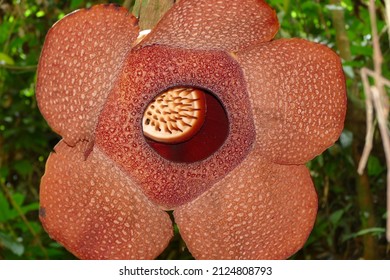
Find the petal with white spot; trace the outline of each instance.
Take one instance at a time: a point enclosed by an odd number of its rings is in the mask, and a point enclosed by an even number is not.
[[[53,130],[60,134],[68,144],[73,145],[81,140],[92,140],[94,131],[100,112],[121,68],[124,59],[138,35],[137,19],[128,13],[126,9],[113,5],[98,5],[88,9],[82,9],[68,15],[58,22],[51,28],[46,37],[38,67],[36,92],[38,104],[41,112]]]
[[[150,202],[134,184],[128,176],[121,170],[95,146],[86,160],[84,152],[89,143],[81,142],[74,147],[69,146],[62,140],[55,148],[55,152],[51,154],[47,162],[45,174],[42,179],[40,190],[40,200],[41,205],[40,218],[45,229],[53,239],[64,245],[68,250],[78,257],[84,259],[152,259],[158,256],[166,247],[172,236],[172,224],[168,214]]]
[[[255,47],[238,53],[237,58],[242,67],[248,85],[256,129],[257,142],[264,156],[274,162],[282,164],[303,164],[324,151],[337,140],[343,128],[346,111],[346,93],[345,80],[340,59],[334,52],[325,46],[300,39],[283,39],[261,44]]]
[[[196,200],[178,208],[174,212],[175,220],[182,236],[193,256],[197,259],[286,259],[302,247],[313,227],[317,212],[317,195],[308,171],[305,166],[288,166],[269,163],[261,157],[257,148],[246,158],[243,163]]]
[[[262,0],[248,0],[232,1],[210,0],[181,0],[168,11],[153,30],[141,43],[142,46],[149,45],[158,44],[191,49],[200,49],[215,50],[236,51],[258,43],[271,40],[278,31],[279,25],[275,11]]]

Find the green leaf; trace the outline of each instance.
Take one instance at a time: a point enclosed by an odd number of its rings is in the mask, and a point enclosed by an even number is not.
[[[75,9],[79,8],[83,3],[83,0],[72,0],[70,5],[70,9],[74,10]]]
[[[6,54],[2,52],[0,52],[0,65],[8,64],[9,65],[13,65],[15,64],[13,59],[9,56]]]
[[[5,196],[4,196],[2,192],[0,192],[0,222],[5,222],[9,219],[10,215],[10,208],[8,202],[8,201]]]
[[[19,160],[14,163],[14,167],[18,173],[24,176],[27,175],[32,172],[33,168],[32,164],[29,161],[25,160]]]
[[[367,166],[367,171],[369,176],[376,176],[382,173],[384,170],[385,169],[377,157],[370,155],[368,159]]]
[[[386,232],[385,228],[373,227],[374,228],[369,228],[358,231],[358,232],[347,235],[343,238],[343,242],[349,239],[368,234],[376,235],[380,235]]]
[[[12,194],[12,198],[15,203],[19,206],[21,206],[23,203],[25,199],[25,196],[21,193],[15,192],[17,193]]]
[[[326,5],[326,8],[331,11],[338,11],[342,10],[341,11],[345,9],[340,5],[334,4],[329,4],[331,5]]]
[[[345,130],[344,130],[340,136],[340,141],[341,145],[343,148],[347,148],[347,147],[351,146],[353,139],[353,133],[351,131]]]
[[[0,222],[5,222],[16,218],[20,215],[19,214],[8,202],[7,198],[4,196],[2,192],[0,192]],[[20,208],[22,213],[25,214],[31,211],[35,211],[39,209],[39,204],[38,202],[34,202],[26,205],[23,205],[23,204],[25,200],[25,196],[21,193],[15,193],[11,195],[13,200]]]
[[[301,7],[303,12],[306,13],[314,12],[317,11],[320,6],[318,3],[310,1],[311,2],[304,2]]]
[[[343,68],[344,72],[348,77],[353,78],[355,77],[354,70],[353,72],[353,67],[347,65],[343,65]]]
[[[39,18],[45,16],[45,12],[41,10],[36,13],[36,17]]]
[[[289,12],[290,8],[290,0],[284,0],[283,3],[284,9],[284,13],[287,14]]]
[[[8,176],[9,172],[9,169],[6,167],[0,167],[0,179],[1,179],[5,178],[4,179]]]
[[[39,208],[39,203],[37,202],[33,202],[29,204],[25,205],[22,205],[24,204],[26,196],[21,193],[14,193],[12,196],[12,197],[15,202],[19,207],[22,213],[25,214],[28,212],[38,210]],[[17,210],[12,210],[16,213],[11,213],[15,215],[13,216],[18,216],[19,214],[15,211]]]
[[[33,211],[35,211],[39,209],[39,204],[38,202],[34,202],[34,203],[29,204],[21,207],[22,213],[25,214],[28,212]]]
[[[359,55],[371,57],[373,54],[373,52],[372,47],[366,46],[356,45],[352,45],[351,47],[351,51],[353,55]]]
[[[341,210],[338,210],[332,213],[329,218],[330,222],[334,225],[337,226],[342,217],[344,213],[344,209],[339,209]]]
[[[1,244],[6,248],[7,248],[12,251],[12,252],[18,256],[21,256],[24,252],[24,248],[23,244],[15,240],[11,237],[7,235],[2,232],[0,232],[0,244]]]

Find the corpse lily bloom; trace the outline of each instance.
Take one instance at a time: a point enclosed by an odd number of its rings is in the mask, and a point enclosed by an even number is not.
[[[77,257],[85,259],[153,259],[163,251],[173,235],[172,222],[166,210],[174,210],[173,216],[183,238],[194,257],[200,259],[281,259],[289,257],[303,246],[313,226],[317,210],[317,196],[308,170],[304,164],[333,144],[341,134],[346,110],[346,98],[344,77],[339,57],[325,46],[299,39],[272,40],[278,29],[277,14],[262,0],[223,1],[218,0],[180,0],[142,41],[137,40],[139,32],[136,19],[123,8],[112,5],[100,5],[74,12],[56,23],[47,35],[38,67],[37,98],[40,110],[51,127],[63,137],[49,156],[40,189],[41,208],[40,217],[47,232]]]

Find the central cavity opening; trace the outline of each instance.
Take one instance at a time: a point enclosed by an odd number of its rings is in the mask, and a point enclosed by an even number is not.
[[[195,88],[185,87],[175,87],[159,94],[152,100],[145,110],[143,115],[142,126],[144,135],[147,142],[159,155],[171,161],[191,163],[202,160],[210,156],[222,146],[227,137],[229,129],[229,124],[226,112],[219,100],[211,93],[207,91]]]

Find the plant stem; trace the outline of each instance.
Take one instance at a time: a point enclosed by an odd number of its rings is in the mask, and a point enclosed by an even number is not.
[[[0,182],[1,187],[12,206],[17,212],[24,223],[36,242],[37,242],[38,246],[42,252],[45,257],[45,259],[48,259],[48,254],[46,250],[43,246],[39,237],[31,225],[26,217],[23,213],[19,206],[15,201],[7,188],[4,183]]]
[[[158,22],[163,15],[171,8],[174,3],[174,0],[147,0],[149,1],[141,0],[136,0],[134,5],[134,9],[138,11],[135,14],[139,13],[138,18],[139,16],[139,25],[141,30],[152,29]]]
[[[389,131],[387,123],[389,112],[389,103],[387,95],[385,92],[384,85],[382,81],[382,69],[383,57],[382,55],[377,27],[376,14],[375,0],[370,0],[369,5],[369,11],[370,15],[371,27],[373,38],[373,52],[375,79],[375,87],[370,88],[374,98],[373,100],[375,107],[383,144],[384,149],[386,158],[387,172],[387,212],[389,217],[390,207],[390,142]],[[386,234],[387,240],[390,244],[390,219],[388,216],[387,221],[387,230]]]
[[[0,64],[0,68],[9,69],[9,70],[26,71],[36,71],[37,67],[36,65],[21,66],[5,64]]]
[[[360,219],[361,223],[361,229],[364,229],[376,227],[376,221],[374,207],[368,174],[364,171],[360,176],[357,172],[355,176],[356,180],[356,185],[357,199],[361,215]],[[338,9],[333,9],[331,12],[333,25],[336,32],[336,44],[342,59],[346,61],[351,61],[352,58],[349,39],[346,31],[344,13],[340,0],[331,0],[330,2],[335,5],[341,7]],[[367,234],[362,237],[364,250],[363,255],[363,259],[378,259],[378,247],[377,240],[374,236]],[[360,123],[354,122],[350,124],[352,131],[356,136],[354,142],[352,154],[355,164],[358,165],[360,158],[360,146],[364,146],[364,140],[357,136],[362,134]],[[349,114],[353,113],[360,110],[353,105],[353,108],[349,108]]]
[[[340,0],[331,0],[330,2],[335,5],[340,7],[340,9],[333,9],[331,12],[333,24],[336,32],[336,44],[341,56],[344,60],[349,61],[352,59],[350,48],[350,44],[346,30],[345,23],[344,15],[344,11],[340,4]]]
[[[357,175],[357,190],[358,202],[360,210],[360,215],[361,227],[364,231],[364,229],[372,228],[376,227],[376,221],[372,195],[370,187],[369,177],[366,171],[361,175]],[[378,259],[378,246],[376,237],[371,234],[366,234],[362,236],[362,238],[364,247],[363,256],[364,259],[369,260]],[[355,155],[359,153],[357,149],[354,153]],[[359,160],[355,158],[355,162],[359,162]]]
[[[129,11],[131,11],[134,5],[135,0],[125,0],[122,5],[122,6],[128,10]]]

